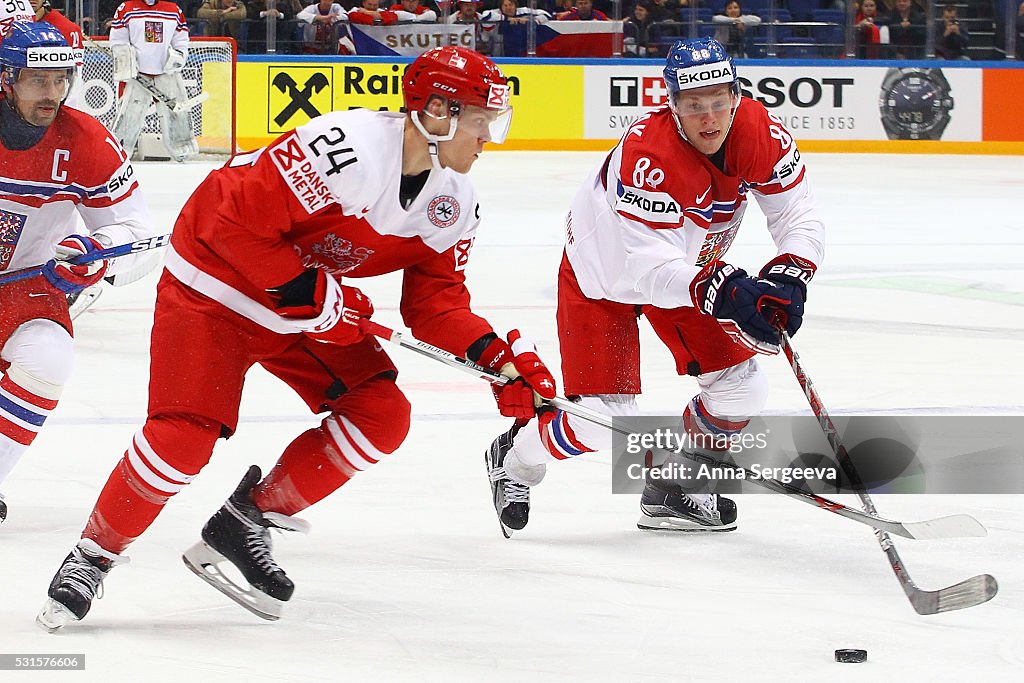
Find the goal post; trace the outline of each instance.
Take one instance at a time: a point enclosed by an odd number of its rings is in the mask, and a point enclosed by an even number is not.
[[[191,111],[192,127],[202,153],[233,154],[236,150],[235,119],[235,98],[237,49],[235,41],[228,37],[191,37],[188,58],[182,72],[188,97],[193,98],[205,91],[209,96]],[[108,129],[112,128],[117,109],[118,83],[113,80],[113,60],[105,37],[87,39],[81,78],[83,82],[78,98],[77,107],[100,120]],[[160,118],[154,107],[147,115],[140,142],[140,149],[145,139],[159,136],[161,129]]]

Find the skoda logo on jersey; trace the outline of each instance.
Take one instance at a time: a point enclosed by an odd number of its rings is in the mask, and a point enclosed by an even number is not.
[[[26,50],[26,68],[73,68],[75,65],[75,57],[74,50],[68,47],[31,47]]]
[[[679,89],[685,89],[733,82],[733,72],[729,66],[709,65],[695,68],[677,70],[677,78]]]
[[[432,224],[439,228],[447,228],[454,224],[458,219],[460,215],[460,208],[458,202],[454,197],[447,195],[443,195],[434,198],[429,204],[427,208],[427,212],[428,218]]]

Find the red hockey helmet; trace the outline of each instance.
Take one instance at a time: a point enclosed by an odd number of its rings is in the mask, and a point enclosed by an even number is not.
[[[448,100],[450,114],[454,117],[460,116],[466,107],[478,107],[500,115],[510,111],[509,98],[509,88],[506,77],[490,59],[472,50],[455,46],[446,46],[429,50],[418,57],[406,70],[403,80],[403,92],[405,108],[410,112],[420,112],[433,95]],[[494,142],[502,142],[503,136],[491,135]],[[507,131],[507,117],[503,117],[505,125]]]

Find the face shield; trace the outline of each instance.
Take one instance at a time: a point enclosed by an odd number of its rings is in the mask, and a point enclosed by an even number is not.
[[[51,99],[61,103],[65,100],[72,86],[75,72],[74,68],[58,69],[31,69],[25,68],[18,71],[17,77],[12,84],[12,88],[18,97],[27,101],[42,101]]]
[[[476,138],[497,144],[502,144],[505,140],[511,125],[512,113],[511,105],[499,110],[487,109],[476,106],[466,106],[457,119],[457,127]]]
[[[733,109],[736,103],[736,95],[731,87],[714,87],[692,90],[685,90],[678,93],[672,107],[678,116],[683,117],[695,116],[699,117],[711,114],[716,114]]]

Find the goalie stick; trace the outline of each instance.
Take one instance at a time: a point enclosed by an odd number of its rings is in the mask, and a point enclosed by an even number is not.
[[[143,239],[130,243],[114,246],[72,258],[69,262],[78,265],[84,265],[95,261],[116,258],[167,246],[170,240],[171,234],[166,234]],[[27,279],[41,274],[44,266],[40,265],[0,273],[0,285]]]
[[[180,113],[189,111],[208,99],[209,93],[205,91],[200,92],[199,94],[184,100],[176,100],[168,96],[157,88],[152,79],[146,76],[140,75],[134,79],[157,99],[174,112]]]
[[[914,583],[906,569],[887,530],[876,526],[875,536],[903,590],[916,612],[922,616],[972,607],[991,600],[998,592],[998,584],[993,576],[985,574],[975,576],[948,587],[933,591],[923,590]],[[877,511],[845,447],[839,439],[838,433],[809,377],[803,368],[786,332],[780,330],[783,351],[838,461],[854,487],[865,511],[873,517],[877,517]]]
[[[970,515],[960,514],[916,522],[901,522],[883,518],[874,513],[867,513],[779,481],[759,478],[751,471],[729,462],[715,461],[715,465],[729,467],[745,473],[746,479],[761,486],[859,523],[903,537],[918,540],[985,536],[988,530]],[[393,343],[492,383],[501,385],[508,381],[507,377],[463,358],[390,329],[371,320],[360,320],[360,326],[364,332]],[[624,435],[630,434],[629,430],[615,425],[610,417],[582,406],[563,397],[554,397],[549,404],[566,412]]]

